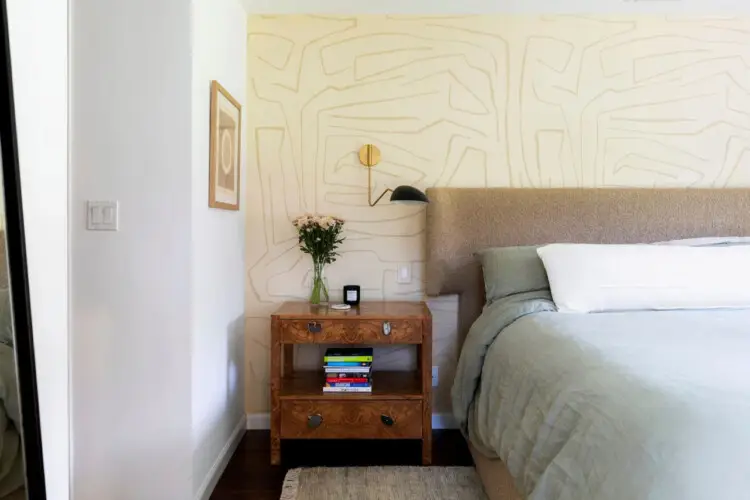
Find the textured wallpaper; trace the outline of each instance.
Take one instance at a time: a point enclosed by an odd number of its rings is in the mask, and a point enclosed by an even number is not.
[[[246,346],[247,412],[268,411],[269,316],[282,300],[306,298],[310,259],[298,250],[290,218],[307,211],[331,214],[347,219],[342,257],[326,273],[334,296],[340,299],[343,284],[361,284],[365,299],[421,299],[424,253],[424,209],[383,203],[371,209],[367,203],[367,174],[355,154],[364,143],[374,143],[382,150],[382,161],[373,171],[374,192],[405,183],[417,186],[505,186],[528,187],[569,186],[750,186],[750,19],[637,17],[497,16],[393,17],[252,16],[248,26],[248,133]],[[429,301],[435,317],[435,363],[441,367],[435,406],[437,412],[450,412],[449,392],[458,349],[455,296]],[[415,363],[410,348],[380,351],[376,365],[402,369]],[[300,366],[317,367],[321,354],[313,347],[303,348],[297,357]],[[395,273],[399,262],[412,265],[413,283],[396,284]]]

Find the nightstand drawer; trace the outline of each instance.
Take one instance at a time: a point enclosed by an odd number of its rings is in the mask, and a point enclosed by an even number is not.
[[[358,320],[354,319],[338,320],[311,320],[282,320],[281,325],[281,341],[287,343],[300,343],[387,344],[391,343],[404,344],[417,344],[422,342],[422,329],[420,320]]]
[[[392,439],[405,438],[422,439],[422,401],[416,401],[317,401],[296,400],[298,401],[281,401],[281,438],[324,439],[352,438],[361,439]]]

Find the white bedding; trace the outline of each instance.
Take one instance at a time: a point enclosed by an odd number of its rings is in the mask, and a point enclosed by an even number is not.
[[[507,464],[520,492],[532,500],[649,500],[750,499],[750,310],[720,311],[674,311],[585,314],[535,313],[522,317],[500,331],[487,350],[482,366],[481,377],[468,420],[471,441],[488,456],[498,456]]]
[[[611,311],[720,309],[725,308],[750,309],[750,245],[693,246],[685,245],[648,245],[552,244],[540,247],[537,251],[546,271],[555,304],[560,312],[577,312],[581,313]]]

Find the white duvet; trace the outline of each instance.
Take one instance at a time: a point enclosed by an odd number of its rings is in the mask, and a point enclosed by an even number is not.
[[[467,419],[472,442],[487,455],[500,457],[507,465],[521,493],[531,500],[661,500],[750,499],[750,310],[733,311],[684,311],[583,314],[537,313],[524,316],[499,332],[487,349],[481,370],[481,378]]]

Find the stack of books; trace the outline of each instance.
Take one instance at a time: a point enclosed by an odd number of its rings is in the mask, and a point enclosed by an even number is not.
[[[328,348],[324,358],[324,368],[326,379],[323,391],[327,392],[356,393],[372,391],[372,372],[373,348]]]

